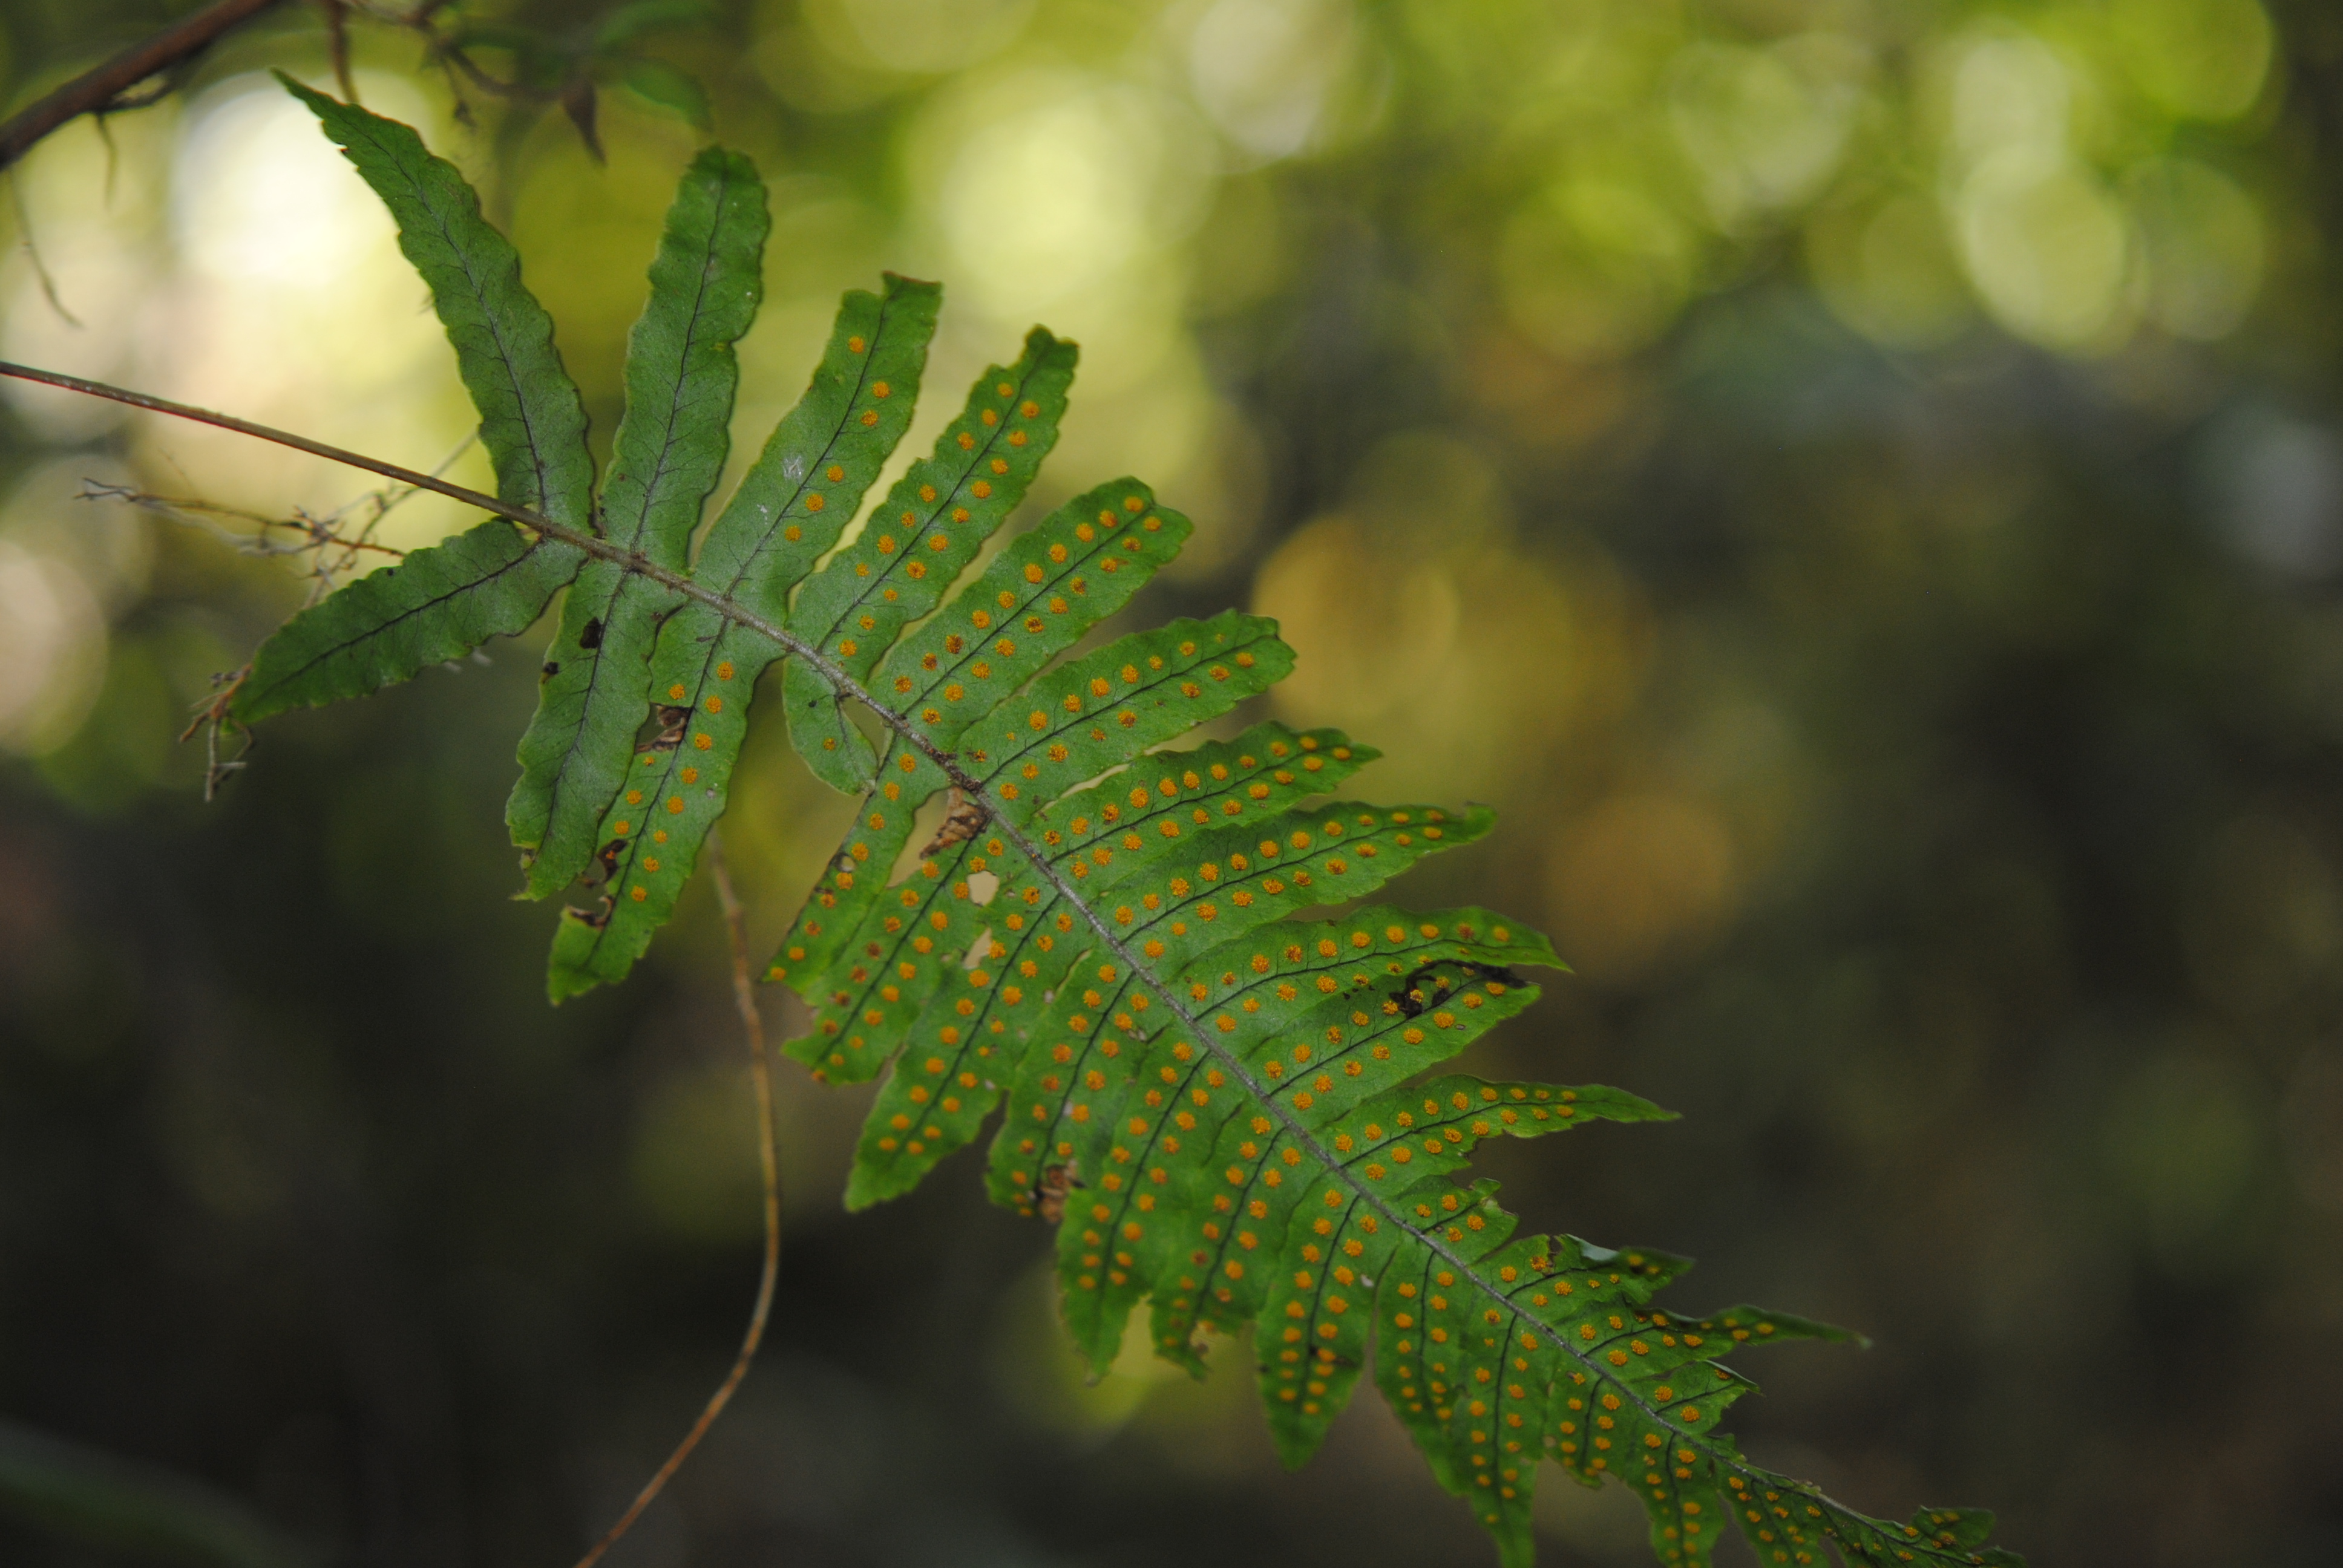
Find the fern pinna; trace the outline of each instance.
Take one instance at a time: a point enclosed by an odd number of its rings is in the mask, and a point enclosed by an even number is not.
[[[854,1208],[905,1192],[1000,1112],[988,1170],[994,1200],[1056,1223],[1064,1319],[1091,1367],[1107,1367],[1143,1304],[1158,1352],[1201,1372],[1205,1335],[1252,1328],[1267,1417],[1289,1464],[1312,1452],[1367,1367],[1447,1488],[1468,1501],[1510,1564],[1530,1562],[1532,1485],[1541,1459],[1593,1485],[1613,1477],[1643,1499],[1663,1562],[1701,1564],[1730,1523],[1771,1563],[2010,1563],[1979,1510],[1925,1509],[1902,1524],[1868,1518],[1743,1458],[1719,1422],[1751,1385],[1720,1359],[1740,1346],[1845,1334],[1757,1307],[1688,1315],[1655,1303],[1685,1260],[1522,1231],[1486,1182],[1457,1180],[1476,1141],[1666,1114],[1622,1091],[1427,1074],[1537,997],[1520,971],[1560,965],[1542,937],[1479,908],[1417,914],[1363,901],[1420,858],[1487,834],[1488,810],[1363,804],[1336,793],[1376,752],[1337,733],[1262,723],[1187,749],[1161,749],[1269,689],[1293,661],[1271,620],[1232,612],[1127,636],[1061,659],[1179,550],[1191,525],[1134,479],[1099,486],[971,567],[1027,493],[1064,413],[1076,350],[1037,328],[1014,364],[988,368],[936,443],[846,535],[912,414],[940,298],[936,286],[889,276],[880,294],[850,293],[813,381],[697,545],[691,541],[725,457],[738,339],[758,307],[765,196],[746,158],[709,149],[690,165],[668,219],[626,365],[626,412],[598,493],[582,403],[554,352],[550,323],[460,176],[406,127],[291,84],[388,206],[448,331],[498,477],[500,516],[342,589],[293,619],[262,647],[231,710],[237,722],[370,690],[532,623],[566,586],[508,816],[535,898],[588,890],[558,921],[548,980],[555,1000],[624,976],[669,915],[725,801],[760,676],[778,661],[790,739],[819,777],[860,798],[853,824],[767,971],[805,1000],[814,1025],[787,1050],[823,1080],[885,1080],[860,1140],[846,1201]],[[941,821],[916,849],[920,809],[941,797]]]

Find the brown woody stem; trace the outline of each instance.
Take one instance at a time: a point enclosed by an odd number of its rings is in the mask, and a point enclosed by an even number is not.
[[[0,168],[12,165],[40,140],[81,114],[104,112],[132,87],[201,53],[222,35],[277,4],[278,0],[220,0],[126,50],[47,95],[0,126]]]

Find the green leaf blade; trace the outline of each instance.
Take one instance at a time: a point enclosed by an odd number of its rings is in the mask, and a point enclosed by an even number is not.
[[[1422,925],[1386,917],[1379,929],[1371,910],[1333,934],[1265,924],[1294,910],[1366,891],[1432,848],[1410,825],[1385,825],[1377,857],[1367,860],[1353,844],[1300,860],[1257,861],[1247,854],[1253,829],[1188,843],[1188,859],[1179,869],[1153,867],[1137,880],[1115,885],[1105,915],[1150,971],[1133,974],[1101,950],[1075,913],[1059,910],[1063,942],[1099,980],[1066,993],[1024,1046],[1003,1060],[1000,1080],[1008,1090],[1008,1118],[992,1147],[989,1177],[996,1201],[1027,1207],[1052,1164],[1075,1166],[1094,1135],[1070,1129],[1119,1124],[1126,1097],[1168,1085],[1193,1097],[1192,1077],[1224,1070],[1205,1061],[1244,1027],[1249,984],[1265,971],[1285,980],[1283,953],[1294,949],[1292,975],[1308,979],[1312,1001],[1328,995],[1317,982],[1332,980],[1340,993],[1364,977],[1360,954],[1404,953],[1430,940],[1413,935]],[[1205,1023],[1204,1038],[1161,1021],[1169,996]],[[1449,847],[1485,831],[1491,816],[1483,811],[1462,826],[1442,813]],[[1234,939],[1254,927],[1277,935],[1236,961]],[[1362,1064],[1372,1086],[1388,1082],[1388,1052]],[[1207,951],[1227,964],[1209,970],[1194,961]],[[1144,1057],[1129,1051],[1134,1031],[1150,1043]],[[1408,847],[1392,841],[1401,830],[1415,839]],[[1077,864],[1096,865],[1094,847]],[[1330,959],[1316,956],[1331,942],[1337,950]],[[1349,882],[1339,896],[1326,883]]]
[[[926,1002],[903,1033],[904,1048],[864,1125],[850,1181],[847,1204],[855,1209],[905,1193],[946,1155],[973,1141],[1046,1010],[1046,999],[1081,950],[1055,889],[995,834],[978,830],[965,848],[944,850],[936,879],[914,878],[900,885],[920,895],[905,901],[895,889],[873,896],[860,927],[825,963],[811,962],[801,931],[792,931],[767,977],[788,981],[810,1004],[828,1003],[848,1017],[864,1013],[871,993],[891,984]],[[1197,811],[1217,825],[1236,826],[1281,815],[1294,798],[1329,786],[1376,754],[1332,729],[1302,735],[1272,722],[1188,752],[1154,752],[1136,768],[1061,799],[1036,819],[1051,864],[1062,869],[1080,859],[1097,887],[1146,869],[1146,859],[1125,853],[1103,869],[1087,859],[1095,833],[1111,829],[1169,846],[1162,824],[1192,826]],[[867,1050],[818,1033],[791,1043],[792,1055],[828,1076],[869,1077],[879,1068]],[[1316,757],[1321,770],[1299,775],[1280,764]],[[978,890],[981,902],[962,898],[963,881]],[[993,877],[989,892],[976,879]]]
[[[712,112],[708,92],[695,77],[663,62],[640,58],[628,61],[622,68],[621,78],[628,90],[645,102],[675,114],[695,128],[705,132],[712,128]]]
[[[649,668],[661,620],[682,602],[680,596],[613,561],[591,560],[579,574],[564,600],[562,618],[540,672],[538,707],[516,752],[522,771],[506,805],[508,835],[523,855],[526,896],[538,900],[567,889],[586,870],[595,848],[594,832],[609,804],[627,782],[634,741],[651,709]]]
[[[477,195],[451,164],[428,153],[414,129],[318,93],[278,73],[287,88],[311,108],[359,174],[385,202],[397,225],[400,247],[424,278],[458,360],[459,374],[481,417],[480,437],[497,474],[498,499],[533,509],[573,529],[591,531],[593,472],[584,405],[554,346],[551,318],[521,282],[518,254],[482,215]]]
[[[1230,612],[1210,622],[1185,622],[1120,640],[1048,674],[1006,699],[961,733],[971,737],[997,724],[1019,744],[999,755],[970,746],[963,756],[979,779],[1000,783],[1010,809],[1020,818],[1071,786],[1128,760],[1146,747],[1172,739],[1260,691],[1290,667],[1291,652],[1274,638],[1274,623]],[[862,924],[890,917],[881,910],[893,856],[857,827],[794,925],[767,976],[788,980],[814,1010],[816,1032],[851,1036],[848,1021],[870,1009],[860,998],[870,975],[849,976],[852,987],[840,993],[832,970]],[[944,785],[943,776],[925,756],[891,736],[866,807],[892,822],[892,852],[908,844],[908,813]],[[855,1081],[877,1072],[902,1038],[891,1026],[877,1036],[865,1035]],[[1111,849],[1101,859],[1096,850],[1070,874],[1083,879],[1115,860]],[[1028,884],[1039,901],[1046,878]]]
[[[659,736],[632,757],[618,797],[604,810],[594,838],[602,895],[593,907],[568,911],[557,932],[548,965],[548,991],[556,1000],[623,979],[671,915],[709,831],[726,808],[757,679],[784,649],[762,634],[700,603],[687,603],[660,623],[650,661],[649,694]],[[908,426],[940,297],[936,286],[888,275],[883,296],[853,290],[845,297],[828,348],[803,397],[778,426],[701,545],[694,579],[774,622],[786,618],[789,592],[837,537]]]
[[[689,538],[725,460],[739,368],[733,345],[752,322],[761,296],[761,255],[769,223],[762,184],[752,163],[737,154],[712,147],[700,153],[683,176],[652,266],[649,303],[631,332],[626,371],[627,403],[600,504],[605,537],[674,572],[686,567]],[[539,899],[562,890],[587,869],[597,846],[595,831],[628,778],[635,738],[651,709],[649,663],[661,621],[685,602],[680,595],[617,562],[596,561],[583,572],[566,600],[562,625],[548,653],[536,714],[518,749],[522,770],[506,809],[510,838],[528,858],[528,895]]]
[[[717,15],[716,8],[703,0],[631,0],[612,9],[597,24],[593,45],[598,51],[609,52],[649,33],[712,24]]]
[[[495,518],[437,546],[411,552],[398,564],[376,570],[294,617],[263,643],[233,703],[234,718],[247,725],[286,710],[366,695],[463,656],[495,637],[516,635],[533,623],[557,591],[577,576],[586,558],[576,548],[548,538],[531,543],[508,521]]]
[[[1399,1082],[1456,1053],[1495,1022],[1516,1014],[1535,1000],[1536,988],[1493,980],[1464,996],[1465,1005],[1410,1015],[1363,979],[1357,954],[1376,950],[1374,929],[1354,920],[1282,932],[1283,944],[1251,943],[1220,972],[1192,969],[1185,998],[1213,1046],[1174,1030],[1171,1074],[1149,1063],[1119,1072],[1130,1042],[1091,1031],[1087,1008],[1068,1007],[1056,1039],[1071,1049],[1061,1082],[1070,1087],[1063,1146],[1082,1174],[1110,1185],[1119,1167],[1143,1171],[1146,1183],[1191,1197],[1210,1215],[1201,1229],[1147,1221],[1112,1185],[1091,1208],[1101,1227],[1117,1229],[1160,1268],[1192,1249],[1207,1253],[1207,1273],[1255,1254],[1266,1261],[1280,1255],[1272,1213],[1292,1186],[1339,1167],[1353,1198],[1374,1201],[1381,1183],[1395,1193],[1427,1171],[1444,1172],[1463,1161],[1403,1141],[1423,1112],[1394,1098]],[[1068,1278],[1067,1318],[1084,1353],[1111,1360],[1127,1315],[1146,1291],[1148,1271],[1134,1263],[1119,1270],[1076,1269]],[[1267,1086],[1267,1101],[1213,1079]],[[1473,971],[1452,965],[1438,970],[1440,980]],[[1296,1126],[1324,1135],[1297,1142]],[[1341,970],[1318,955],[1331,944]],[[1044,1067],[1036,1088],[1048,1092],[1051,1069]],[[1282,950],[1299,948],[1301,960],[1282,960]],[[1264,1207],[1245,1223],[1247,1205]],[[1202,1281],[1185,1293],[1216,1288]],[[1215,1058],[1240,1064],[1227,1072]]]
[[[828,345],[805,393],[772,432],[739,487],[709,529],[694,568],[697,580],[779,625],[789,619],[789,597],[818,559],[831,549],[910,423],[940,302],[940,286],[887,274],[880,295],[856,289],[845,295]]]
[[[583,404],[554,350],[550,319],[520,283],[518,256],[481,215],[477,196],[452,166],[428,153],[412,128],[345,105],[284,77],[393,213],[403,250],[426,280],[456,354],[460,375],[482,417],[481,436],[497,474],[499,498],[581,530],[590,528],[592,470]],[[369,693],[531,624],[553,594],[579,573],[582,553],[550,538],[530,543],[511,523],[497,518],[359,580],[293,618],[262,647],[231,710],[246,724],[288,709]]]
[[[603,529],[608,538],[671,569],[682,569],[690,536],[724,465],[739,370],[734,345],[753,322],[762,297],[761,260],[770,224],[763,182],[753,162],[739,153],[713,146],[699,153],[682,176],[650,269],[649,302],[630,332],[626,371],[627,409],[616,435],[613,462],[602,496]]]
[[[1011,820],[1022,821],[1071,788],[1128,761],[1151,746],[1172,740],[1266,689],[1292,668],[1292,651],[1277,638],[1275,621],[1230,611],[1204,621],[1182,620],[1123,638],[1049,672],[1022,690],[1011,694],[962,734],[970,770],[999,794]]]
[[[791,612],[789,628],[859,681],[868,676],[910,623],[926,615],[1022,498],[1056,438],[1077,357],[1076,347],[1035,327],[1015,366],[989,367],[975,382],[961,413],[942,432],[930,456],[915,462],[882,501],[862,531],[805,584]],[[869,787],[877,767],[869,744],[846,719],[841,694],[803,660],[789,665],[785,684],[792,743],[819,778],[851,794]]]
[[[1039,525],[1011,541],[955,600],[888,653],[872,675],[872,689],[917,719],[927,739],[947,749],[1005,692],[1016,690],[1100,622],[1124,607],[1161,566],[1174,557],[1193,528],[1185,516],[1156,506],[1151,490],[1127,477],[1099,487],[1064,505]]]

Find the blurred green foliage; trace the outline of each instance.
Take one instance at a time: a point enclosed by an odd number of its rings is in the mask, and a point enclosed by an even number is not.
[[[2318,0],[1426,0],[1423,1],[759,0],[628,45],[703,87],[715,133],[775,175],[765,314],[744,345],[736,463],[794,396],[838,295],[889,267],[947,280],[946,385],[1042,320],[1084,344],[1076,408],[1036,504],[1131,470],[1200,524],[1182,572],[1133,607],[1135,625],[1239,600],[1281,618],[1302,659],[1276,711],[1383,745],[1374,790],[1494,800],[1499,833],[1402,890],[1411,903],[1483,900],[1543,923],[1582,973],[1478,1054],[1479,1070],[1617,1082],[1686,1113],[1664,1131],[1486,1157],[1531,1222],[1697,1254],[1693,1297],[1776,1300],[1872,1334],[1869,1356],[1783,1352],[1741,1422],[1750,1452],[1875,1510],[1925,1495],[2002,1507],[2004,1539],[2044,1563],[2316,1564],[2343,1549],[2343,16]],[[12,390],[0,488],[0,1413],[206,1479],[349,1563],[559,1561],[616,1512],[720,1373],[754,1282],[750,1151],[713,910],[693,902],[635,984],[549,1015],[535,989],[540,913],[515,904],[497,812],[536,662],[522,647],[358,709],[287,722],[210,808],[176,727],[304,589],[296,575],[186,524],[71,498],[84,477],[278,511],[347,504],[362,482],[237,442]],[[637,1563],[1466,1560],[1485,1550],[1369,1401],[1311,1472],[1279,1473],[1238,1379],[1156,1382],[1142,1362],[1080,1393],[1031,1277],[1046,1241],[951,1181],[840,1226],[835,1205],[859,1106],[790,1094],[790,1235],[770,1362],[628,1549]],[[220,45],[161,106],[58,134],[17,169],[0,355],[182,397],[427,467],[465,437],[463,394],[384,220],[264,73],[326,74],[315,17],[287,6]],[[561,116],[483,101],[468,134],[411,34],[356,24],[360,89],[462,160],[514,234],[607,444],[627,323],[692,127],[670,110],[606,97],[598,167]],[[769,737],[744,758],[732,849],[765,940],[839,830],[840,811]],[[19,105],[169,14],[129,0],[7,0],[2,69]],[[1549,1484],[1554,1560],[1635,1561],[1641,1523]],[[132,1560],[7,1523],[0,1555],[33,1564]],[[467,6],[467,18],[571,37],[574,7]],[[385,523],[395,543],[434,538],[462,515],[417,500]],[[77,327],[44,299],[29,239]]]

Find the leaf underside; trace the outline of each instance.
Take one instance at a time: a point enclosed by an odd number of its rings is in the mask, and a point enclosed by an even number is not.
[[[1742,1345],[1850,1335],[1755,1306],[1689,1316],[1654,1304],[1686,1260],[1522,1231],[1487,1182],[1460,1178],[1477,1141],[1668,1114],[1623,1091],[1433,1072],[1539,995],[1521,970],[1561,966],[1544,938],[1480,908],[1419,913],[1366,901],[1422,857],[1486,835],[1489,810],[1364,804],[1336,791],[1378,753],[1336,731],[1234,720],[1292,665],[1272,621],[1233,612],[1127,634],[1068,658],[1179,550],[1191,525],[1132,478],[1096,487],[979,560],[1031,487],[1065,409],[1075,349],[1037,328],[1014,363],[987,368],[934,445],[844,537],[911,417],[940,291],[890,275],[880,294],[849,293],[820,366],[694,553],[690,541],[719,468],[767,225],[761,186],[746,158],[711,149],[688,169],[650,270],[650,301],[629,342],[626,415],[596,504],[579,404],[512,256],[458,176],[403,127],[296,86],[386,200],[447,326],[506,498],[603,536],[709,591],[715,605],[497,520],[350,586],[290,622],[260,650],[239,717],[364,692],[529,621],[568,584],[508,816],[538,898],[583,881],[592,897],[559,920],[548,984],[556,1000],[625,976],[669,913],[726,802],[758,678],[777,661],[791,743],[819,777],[860,798],[850,829],[768,969],[813,1015],[787,1052],[829,1081],[880,1081],[850,1178],[850,1207],[902,1194],[999,1113],[986,1174],[995,1201],[1056,1223],[1065,1321],[1088,1362],[1102,1372],[1142,1305],[1159,1353],[1201,1372],[1210,1338],[1252,1327],[1262,1399],[1282,1458],[1306,1460],[1368,1369],[1448,1489],[1468,1501],[1510,1564],[1532,1560],[1531,1493],[1541,1459],[1591,1484],[1615,1478],[1643,1499],[1663,1563],[1703,1564],[1730,1522],[1768,1563],[2010,1563],[1982,1510],[1924,1509],[1903,1524],[1868,1518],[1743,1458],[1720,1420],[1752,1385],[1719,1358]],[[850,679],[870,697],[877,741],[847,713]]]

